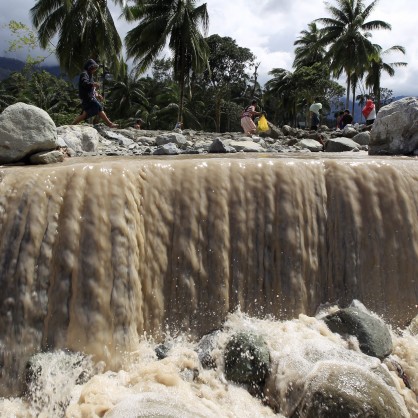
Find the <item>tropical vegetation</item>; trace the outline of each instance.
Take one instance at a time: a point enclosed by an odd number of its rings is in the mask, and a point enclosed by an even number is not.
[[[330,125],[336,111],[348,107],[349,102],[363,105],[367,95],[372,95],[378,108],[391,100],[391,91],[381,85],[382,74],[393,76],[397,67],[406,66],[406,62],[387,59],[394,53],[406,54],[404,47],[397,45],[385,48],[372,41],[372,32],[379,29],[390,30],[390,24],[383,21],[370,19],[378,0],[366,4],[363,0],[334,0],[326,5],[329,16],[320,17],[309,23],[294,42],[293,69],[272,68],[269,73],[270,78],[263,87],[258,80],[259,63],[250,49],[239,46],[234,39],[215,34],[208,37],[209,16],[206,4],[198,5],[196,0],[132,0],[128,2],[112,0],[120,8],[122,17],[135,25],[127,34],[124,40],[126,58],[133,65],[127,66],[123,53],[123,43],[118,33],[106,0],[37,0],[31,10],[34,32],[18,22],[10,22],[9,27],[16,39],[9,48],[15,50],[23,45],[33,48],[38,45],[56,56],[62,73],[58,77],[41,70],[42,57],[30,58],[22,70],[13,72],[0,82],[0,111],[11,104],[20,101],[33,104],[47,111],[57,124],[68,124],[80,110],[77,89],[77,75],[87,58],[93,58],[101,64],[99,75],[105,99],[106,112],[123,126],[141,117],[148,129],[172,129],[177,121],[182,121],[187,128],[211,131],[240,131],[239,117],[244,106],[254,97],[273,123],[306,126],[309,114],[309,105],[317,96],[323,104],[323,113],[328,115]],[[341,77],[345,77],[346,87],[339,84]]]

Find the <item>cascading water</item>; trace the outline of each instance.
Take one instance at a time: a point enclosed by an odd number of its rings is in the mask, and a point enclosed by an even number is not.
[[[24,416],[60,416],[65,409],[70,417],[95,416],[173,416],[268,416],[280,413],[290,417],[294,411],[288,389],[303,375],[316,373],[312,355],[329,362],[347,361],[366,372],[381,361],[366,357],[312,316],[323,303],[346,305],[357,298],[391,325],[403,330],[418,311],[418,166],[413,158],[338,158],[274,157],[265,155],[260,157],[70,160],[59,166],[35,167],[2,167],[0,173],[0,396],[10,397],[0,402],[0,412]],[[217,372],[200,372],[198,383],[185,373],[199,367],[191,341],[224,324],[224,338],[239,329],[260,330],[267,338],[277,376],[286,376],[268,383],[278,407],[272,409],[240,387],[229,384],[222,375],[222,360],[219,354]],[[37,352],[56,352],[54,360],[60,364],[60,349],[88,354],[93,365],[87,382],[77,382],[53,372],[57,383],[73,381],[71,394],[56,402],[62,409],[42,409],[42,391],[51,406],[51,395],[43,388],[30,407],[17,396],[24,388],[23,376],[27,361]],[[412,390],[395,381],[396,396],[401,396],[412,416],[417,411],[418,375],[418,338],[398,331],[394,351],[409,374]],[[172,356],[158,362],[151,347],[169,336],[173,339]]]

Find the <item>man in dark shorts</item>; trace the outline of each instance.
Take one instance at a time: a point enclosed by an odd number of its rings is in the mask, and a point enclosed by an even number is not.
[[[93,59],[89,59],[84,66],[84,71],[80,74],[79,81],[79,96],[82,102],[82,112],[73,122],[73,124],[77,124],[82,121],[95,116],[100,117],[109,127],[114,128],[118,126],[110,121],[105,113],[101,104],[98,100],[103,100],[102,96],[95,90],[100,87],[99,83],[95,82],[93,76],[99,66]]]

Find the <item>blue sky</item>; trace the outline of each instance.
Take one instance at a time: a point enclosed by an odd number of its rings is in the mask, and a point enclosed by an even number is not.
[[[259,0],[255,2],[248,0],[206,0],[210,18],[209,35],[215,33],[235,39],[238,45],[249,48],[257,58],[256,61],[260,63],[259,72],[261,84],[269,79],[268,72],[273,68],[284,68],[290,70],[294,57],[294,42],[311,21],[317,18],[327,16],[325,2],[321,0]],[[394,95],[418,95],[418,45],[414,35],[417,26],[418,2],[410,0],[379,0],[370,20],[383,20],[392,25],[392,31],[374,31],[372,41],[380,45],[385,50],[394,45],[403,45],[406,49],[406,56],[399,53],[386,56],[386,62],[404,61],[408,63],[408,67],[395,69],[395,77],[382,76],[382,87],[393,89]],[[10,41],[9,31],[4,27],[11,19],[30,25],[29,10],[35,4],[35,0],[13,0],[13,4],[3,0],[0,5],[0,56],[10,56],[6,51]],[[117,18],[121,12],[109,1],[117,26],[122,38],[132,26]],[[23,50],[18,58],[25,58],[27,52]],[[372,1],[366,0],[365,4],[369,5]],[[339,81],[344,85],[344,80]],[[336,4],[331,0],[330,4]]]

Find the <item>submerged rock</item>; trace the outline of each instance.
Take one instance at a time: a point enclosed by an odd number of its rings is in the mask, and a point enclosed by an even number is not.
[[[346,418],[350,417],[387,418],[408,418],[409,414],[400,396],[375,375],[353,365],[346,365],[335,362],[320,362],[307,378],[304,388],[302,400],[290,418]]]
[[[238,333],[231,337],[225,348],[225,374],[227,379],[239,383],[257,385],[264,382],[268,374],[270,367],[270,353],[264,340],[261,336],[248,333]]]
[[[197,345],[196,351],[200,362],[205,369],[212,369],[216,367],[216,362],[212,355],[212,351],[215,349],[219,335],[221,332],[220,330],[216,330],[203,336],[200,340]]]

